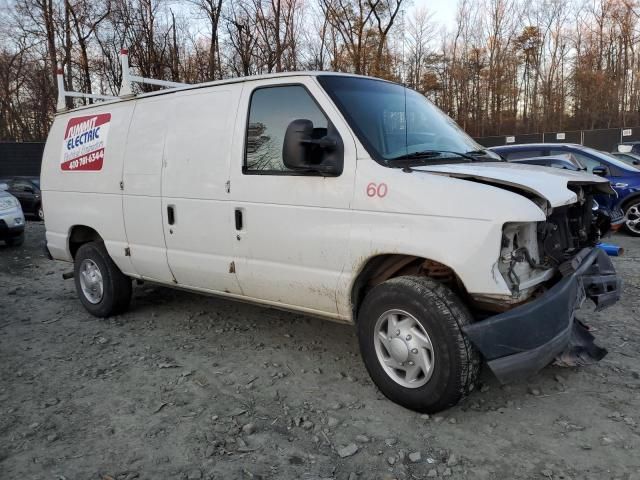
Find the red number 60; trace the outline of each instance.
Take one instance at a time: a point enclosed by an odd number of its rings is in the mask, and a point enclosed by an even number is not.
[[[386,183],[382,183],[378,184],[372,182],[367,185],[366,193],[367,191],[367,196],[372,197],[376,196],[382,198],[386,196],[388,192],[388,188]]]

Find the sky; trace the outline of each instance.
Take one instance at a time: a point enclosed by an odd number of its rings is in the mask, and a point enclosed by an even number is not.
[[[434,13],[434,19],[439,23],[447,28],[451,28],[455,24],[455,20],[458,1],[456,0],[414,0],[411,9],[420,8],[425,8]]]

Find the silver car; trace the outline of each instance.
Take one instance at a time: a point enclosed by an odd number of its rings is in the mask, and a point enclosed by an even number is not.
[[[20,246],[24,241],[25,218],[19,201],[12,195],[5,191],[3,184],[0,184],[0,241],[4,241],[9,246]]]

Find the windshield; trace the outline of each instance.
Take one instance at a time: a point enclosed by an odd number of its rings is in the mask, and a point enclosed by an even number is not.
[[[392,167],[394,162],[423,154],[427,162],[440,163],[444,160],[453,161],[468,161],[471,159],[458,154],[476,153],[480,152],[489,156],[492,161],[499,161],[498,157],[491,153],[485,153],[482,147],[473,140],[452,120],[422,95],[414,91],[396,84],[380,80],[353,77],[328,75],[318,77],[320,84],[326,90],[343,114],[358,137],[374,160]]]

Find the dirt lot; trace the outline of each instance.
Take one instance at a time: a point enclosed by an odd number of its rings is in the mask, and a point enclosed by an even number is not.
[[[503,387],[485,370],[480,389],[457,407],[436,416],[419,415],[390,403],[377,392],[360,361],[354,328],[321,320],[147,285],[135,287],[131,312],[109,320],[99,320],[86,313],[76,298],[73,282],[60,279],[69,265],[45,259],[41,251],[44,225],[30,222],[24,248],[0,247],[0,479],[250,479],[491,478],[640,479],[640,335],[638,293],[640,286],[640,240],[621,235],[611,239],[627,248],[627,255],[615,262],[626,283],[622,302],[600,314],[586,313],[583,318],[597,329],[598,341],[611,352],[599,365],[575,369],[548,368],[528,382]]]

